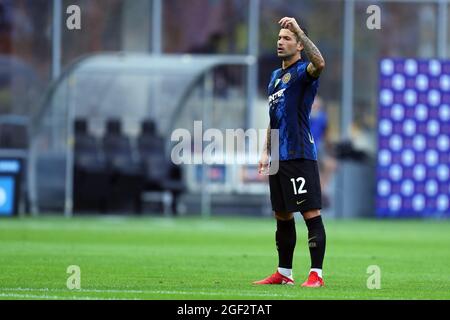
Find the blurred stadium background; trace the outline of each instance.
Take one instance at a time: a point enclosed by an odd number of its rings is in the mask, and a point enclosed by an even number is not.
[[[190,269],[173,270],[168,266],[186,252],[195,255],[204,254],[183,249],[186,243],[200,244],[200,232],[206,232],[203,237],[218,237],[204,252],[209,256],[220,253],[219,246],[236,237],[235,244],[227,254],[239,247],[239,238],[261,253],[272,245],[272,221],[250,235],[242,228],[252,225],[245,219],[221,225],[180,218],[169,225],[159,219],[142,230],[133,217],[271,217],[267,178],[257,175],[256,165],[175,165],[170,162],[171,134],[175,128],[185,128],[192,132],[194,121],[203,120],[203,129],[266,129],[268,122],[266,89],[271,72],[281,64],[276,56],[277,22],[282,16],[296,16],[325,56],[327,64],[311,119],[316,141],[320,141],[320,163],[324,201],[323,214],[332,226],[329,231],[342,251],[331,252],[329,263],[344,263],[329,276],[346,273],[357,266],[364,282],[365,268],[378,254],[384,257],[394,254],[382,251],[378,244],[409,253],[412,246],[423,246],[413,261],[404,256],[391,266],[403,270],[415,263],[416,269],[435,270],[444,289],[449,283],[444,266],[450,258],[442,245],[448,242],[448,222],[430,225],[435,219],[450,218],[449,147],[450,125],[450,2],[446,0],[290,0],[0,0],[0,217],[20,216],[23,220],[2,219],[3,266],[12,273],[2,287],[27,286],[15,274],[27,279],[32,277],[21,264],[34,247],[16,246],[34,240],[44,255],[59,252],[59,264],[69,264],[77,258],[68,248],[53,247],[55,239],[72,244],[92,239],[92,247],[75,247],[79,258],[91,251],[96,253],[82,261],[89,265],[95,254],[115,267],[117,257],[113,247],[121,247],[117,254],[124,256],[139,243],[153,243],[141,258],[163,257],[156,244],[173,248],[173,261],[164,261],[171,272],[183,274]],[[93,244],[104,230],[97,219],[47,220],[49,214],[58,216],[117,215],[131,218],[117,229],[116,220],[103,221],[112,233],[96,244],[111,243],[110,252]],[[381,30],[369,30],[366,25],[368,5],[377,4],[381,10]],[[81,10],[81,30],[68,30],[66,7],[77,4]],[[415,270],[406,281],[413,281],[411,292],[394,294],[390,297],[421,297],[420,271]],[[361,249],[351,237],[352,224],[344,225],[343,218],[376,218],[382,221],[361,222],[358,237]],[[240,263],[221,259],[223,278],[227,273],[226,268],[238,268],[249,254],[242,248],[236,251],[245,258]],[[364,258],[354,263],[339,257],[350,245]],[[391,218],[427,218],[416,224],[387,224]],[[441,260],[421,259],[430,246]],[[356,297],[350,293],[343,294],[332,292],[336,298]],[[248,297],[262,298],[275,296],[249,293]],[[259,277],[264,270],[253,269],[252,277]],[[191,271],[204,266],[200,257]],[[125,288],[135,288],[132,281],[120,284]],[[261,246],[256,249],[256,239],[265,239]],[[149,297],[160,297],[162,292],[154,291]],[[440,298],[447,294],[438,290],[434,294]],[[159,286],[162,291],[173,287],[165,284]],[[336,278],[343,286],[348,278]],[[93,262],[90,276],[95,283]],[[201,289],[212,293],[214,286]],[[194,295],[172,293],[174,297]],[[138,230],[149,232],[146,238]],[[170,242],[170,234],[179,234]],[[224,235],[230,228],[236,231]]]
[[[315,138],[321,141],[321,157],[325,210],[328,217],[383,216],[449,216],[448,150],[450,38],[447,1],[320,1],[146,0],[49,1],[1,0],[0,4],[1,72],[0,94],[1,154],[4,159],[17,159],[20,163],[3,162],[5,175],[15,176],[12,182],[3,177],[2,189],[18,200],[17,206],[5,200],[6,211],[37,215],[41,213],[122,213],[229,214],[270,215],[267,182],[250,166],[175,166],[170,164],[170,134],[176,128],[192,129],[194,120],[202,120],[204,129],[266,128],[268,121],[265,92],[270,72],[280,65],[274,52],[278,17],[296,15],[326,56],[327,70],[321,79],[320,98],[315,105],[312,119]],[[369,30],[366,26],[369,4],[377,4],[381,9],[381,30]],[[81,30],[68,30],[66,8],[74,4],[81,8]],[[20,171],[21,177],[19,187],[15,182]]]

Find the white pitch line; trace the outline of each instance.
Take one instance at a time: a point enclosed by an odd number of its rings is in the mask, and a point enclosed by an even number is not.
[[[299,295],[281,294],[274,293],[270,294],[261,293],[255,292],[234,292],[236,291],[220,292],[188,291],[152,290],[112,290],[90,289],[83,289],[71,291],[66,290],[62,289],[34,288],[0,288],[0,291],[8,291],[31,292],[69,292],[74,293],[78,292],[87,293],[127,293],[144,294],[179,295],[194,295],[217,296],[230,295],[248,297],[246,296],[269,297],[280,297],[299,298]]]
[[[4,297],[7,298],[30,299],[38,299],[61,300],[67,300],[71,299],[76,300],[144,300],[141,298],[136,297],[132,298],[118,298],[114,297],[106,298],[99,297],[79,296],[61,296],[51,295],[53,296],[45,295],[22,294],[10,293],[0,293],[0,298]],[[354,296],[347,296],[336,300],[352,300],[359,299],[362,297]],[[392,298],[380,297],[375,297],[372,299],[381,300],[389,300]],[[422,300],[419,298],[400,298],[400,300]],[[170,294],[176,294],[176,292],[170,292]],[[293,296],[284,296],[287,297],[295,297]],[[316,297],[316,299],[320,299],[320,297]],[[197,293],[202,293],[200,292],[194,292]],[[272,294],[268,296],[273,296]]]
[[[133,299],[113,298],[102,298],[94,297],[76,296],[68,297],[70,296],[42,295],[25,294],[7,293],[0,293],[0,297],[9,298],[34,299],[47,299],[56,300],[67,299],[88,300],[131,300]]]
[[[149,294],[172,295],[192,295],[215,296],[224,296],[229,295],[239,297],[279,297],[301,299],[308,296],[304,290],[305,295],[280,294],[276,293],[269,294],[254,292],[248,292],[225,291],[221,293],[215,292],[193,291],[147,290],[119,290],[113,289],[107,290],[95,289],[67,290],[69,289],[29,288],[0,288],[0,297],[26,298],[39,299],[69,299],[92,300],[143,300],[144,298],[138,296],[134,296],[129,298],[103,297],[81,296],[72,295],[74,296],[41,295],[18,293],[1,293],[1,291],[38,292],[73,293],[119,293]],[[343,299],[347,300],[352,299],[361,299],[361,296],[351,296],[347,295],[336,300]],[[329,299],[330,297],[326,295],[320,296],[315,296],[315,299]],[[392,299],[387,297],[372,297],[372,299],[383,300],[387,300]],[[399,298],[403,300],[408,298]]]
[[[72,292],[77,293],[77,292],[110,293],[145,293],[145,291],[137,290],[120,290],[110,289],[112,290],[106,289],[105,290],[99,289],[82,289],[76,290],[78,289],[71,290],[67,289],[45,288],[24,288],[18,287],[20,288],[0,288],[0,291],[17,291],[28,292],[32,291],[41,292]]]
[[[248,296],[269,297],[288,297],[292,298],[299,297],[294,295],[274,294],[250,293],[234,292],[224,292],[220,293],[216,292],[210,292],[194,291],[190,292],[184,291],[151,291],[153,292],[147,291],[150,293],[162,294],[189,295],[196,295],[215,296],[219,296],[230,295],[248,297]]]

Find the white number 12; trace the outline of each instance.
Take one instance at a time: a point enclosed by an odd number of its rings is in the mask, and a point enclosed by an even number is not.
[[[303,194],[308,193],[306,192],[308,191],[303,189],[305,185],[306,181],[304,178],[300,177],[296,179],[294,178],[291,179],[292,185],[293,183],[294,193],[296,195]],[[297,187],[296,182],[300,182],[300,185],[297,191]]]

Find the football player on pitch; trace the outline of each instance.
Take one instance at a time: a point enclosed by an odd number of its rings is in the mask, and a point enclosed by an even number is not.
[[[319,83],[318,79],[325,66],[325,62],[319,50],[300,27],[295,18],[285,17],[279,21],[281,28],[278,38],[277,52],[282,61],[282,68],[273,72],[268,89],[269,93],[269,106],[270,124],[268,130],[266,145],[259,164],[259,174],[266,172],[270,164],[270,129],[277,129],[279,134],[279,168],[276,174],[269,176],[270,191],[272,207],[277,222],[276,239],[276,245],[279,259],[278,270],[272,275],[253,284],[294,284],[292,272],[293,256],[296,243],[296,233],[294,213],[301,212],[308,230],[308,243],[311,260],[311,267],[308,279],[301,285],[305,287],[322,287],[324,283],[322,273],[322,267],[325,253],[326,235],[320,212],[321,208],[321,192],[316,149],[310,129],[309,119],[312,105],[318,89]],[[300,57],[303,51],[310,62],[303,62]]]

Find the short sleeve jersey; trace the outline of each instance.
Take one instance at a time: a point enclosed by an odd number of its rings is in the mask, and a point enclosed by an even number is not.
[[[316,148],[310,127],[310,120],[311,108],[319,86],[319,79],[312,76],[307,72],[308,63],[299,60],[286,69],[278,69],[273,72],[271,78],[268,88],[269,102],[269,112],[271,129],[279,129],[279,160],[308,159],[317,161],[317,153]]]

